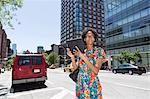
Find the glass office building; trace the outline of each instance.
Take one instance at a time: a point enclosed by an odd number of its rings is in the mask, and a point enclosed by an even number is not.
[[[120,53],[121,51],[125,50],[134,51],[138,50],[142,53],[145,53],[143,57],[143,65],[150,66],[150,0],[106,0],[104,1],[105,9],[105,24],[106,42],[106,47],[108,51],[108,54],[115,55]]]
[[[98,33],[99,35],[99,39],[98,43],[101,47],[105,46],[104,39],[104,7],[103,0],[61,0],[61,43],[62,45],[67,43],[68,42],[73,45],[79,45],[79,46],[84,43],[80,43],[81,38],[81,34],[84,29],[88,27],[95,29]],[[76,43],[76,40],[80,40],[78,41]],[[72,41],[74,42],[71,42]]]

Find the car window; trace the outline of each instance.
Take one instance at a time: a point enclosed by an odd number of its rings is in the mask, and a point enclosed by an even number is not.
[[[129,66],[126,64],[122,64],[118,67],[121,68],[125,68]]]
[[[20,56],[19,58],[18,65],[29,65],[30,63],[30,57],[28,56]]]
[[[122,64],[118,66],[120,67],[118,68],[121,68],[125,66]]]
[[[32,64],[34,65],[38,65],[42,64],[42,56],[32,56]]]
[[[125,64],[124,67],[129,67],[129,65]]]

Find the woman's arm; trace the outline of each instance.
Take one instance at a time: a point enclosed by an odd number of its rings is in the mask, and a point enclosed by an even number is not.
[[[75,61],[75,57],[72,53],[69,48],[65,49],[67,50],[67,54],[71,59],[73,68],[76,69],[78,67]]]
[[[71,57],[72,65],[75,70],[78,66],[75,61],[75,57]]]
[[[96,61],[96,63],[94,67],[93,65],[83,53],[80,57],[82,58],[87,65],[88,67],[89,68],[97,75],[100,69],[102,61],[102,58],[98,58]]]
[[[93,66],[93,64],[89,61],[88,57],[87,57],[81,52],[77,46],[76,47],[76,48],[78,52],[78,56],[82,59],[83,59],[86,64],[87,64],[88,68],[89,68],[97,75],[101,66],[102,60],[102,58],[101,57],[97,58],[95,66]]]

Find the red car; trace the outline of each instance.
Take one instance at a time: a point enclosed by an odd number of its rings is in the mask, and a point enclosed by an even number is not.
[[[16,55],[15,59],[14,57],[14,62],[12,68],[13,68],[12,73],[12,85],[24,83],[35,82],[39,82],[43,84],[44,84],[47,78],[47,64],[46,64],[44,56],[41,54],[19,54],[21,55]]]

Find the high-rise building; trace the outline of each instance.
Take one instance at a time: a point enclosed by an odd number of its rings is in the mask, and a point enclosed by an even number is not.
[[[7,57],[7,33],[6,35],[5,31],[2,26],[0,22],[0,60],[1,60]]]
[[[118,54],[124,50],[128,50],[133,52],[137,50],[139,50],[142,55],[143,52],[142,59],[143,57],[143,62],[142,64],[149,67],[150,65],[150,0],[106,0],[104,1],[105,9],[105,24],[106,42],[106,46],[109,54],[116,55]]]
[[[9,39],[7,39],[7,49],[6,47],[7,55],[6,56],[8,57],[12,55],[13,54],[13,50],[10,48],[11,40]]]
[[[67,44],[70,46],[71,43],[71,46],[77,45],[83,47],[83,42],[81,40],[81,35],[82,31],[86,28],[92,28],[97,32],[99,36],[98,45],[102,47],[105,46],[104,39],[104,11],[103,0],[61,0],[61,43],[62,45]],[[69,45],[68,43],[69,41]]]
[[[17,54],[17,44],[12,44],[12,46],[13,54]]]
[[[38,46],[37,49],[37,53],[43,53],[44,51],[44,47],[42,46]]]

